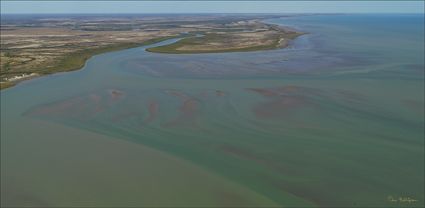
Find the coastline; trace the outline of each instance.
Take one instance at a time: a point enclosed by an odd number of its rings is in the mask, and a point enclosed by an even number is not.
[[[180,37],[178,36],[168,36],[164,37],[155,38],[139,43],[126,43],[110,45],[105,47],[85,49],[77,52],[72,53],[60,60],[54,65],[38,71],[37,76],[29,76],[24,73],[21,76],[24,78],[12,81],[0,82],[0,91],[14,86],[18,84],[23,81],[28,80],[33,78],[56,73],[63,72],[75,71],[83,68],[87,60],[96,55],[102,54],[104,53],[139,47],[157,43],[163,41],[170,39]]]
[[[179,50],[180,47],[183,47],[197,44],[196,41],[204,39],[205,43],[215,38],[215,34],[207,34],[201,37],[188,37],[180,40],[174,43],[167,45],[148,48],[147,47],[146,51],[155,53],[176,54],[189,54],[212,53],[216,53],[239,52],[247,52],[267,50],[280,49],[286,48],[289,44],[289,42],[295,39],[300,36],[307,34],[306,32],[301,32],[297,30],[293,29],[289,29],[288,27],[283,27],[279,25],[264,23],[274,30],[282,32],[279,36],[275,37],[272,43],[264,45],[260,45],[245,47],[237,47],[226,49],[218,49],[196,50]]]
[[[90,48],[70,53],[65,57],[58,61],[54,65],[43,68],[34,68],[37,73],[29,72],[23,72],[14,76],[17,78],[10,81],[0,81],[0,91],[14,86],[23,81],[46,75],[62,72],[66,72],[78,70],[84,67],[86,61],[95,55],[110,52],[144,46],[153,44],[170,39],[175,38],[183,37],[181,40],[167,45],[153,47],[145,49],[146,51],[155,53],[176,54],[191,54],[214,53],[248,52],[268,50],[281,49],[288,47],[289,42],[307,33],[290,28],[275,24],[263,23],[265,24],[271,29],[280,33],[276,36],[272,37],[273,41],[269,44],[257,45],[245,47],[233,47],[222,49],[192,50],[178,50],[179,47],[193,44],[189,41],[203,39],[206,43],[212,39],[221,41],[226,40],[226,36],[218,36],[215,34],[206,34],[202,36],[198,36],[191,34],[183,34],[154,38],[141,42],[131,42],[115,44],[97,48]]]

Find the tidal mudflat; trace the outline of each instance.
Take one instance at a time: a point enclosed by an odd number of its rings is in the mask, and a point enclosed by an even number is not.
[[[1,92],[1,206],[107,206],[279,206],[350,206],[419,207],[424,205],[424,47],[424,15],[316,15],[271,19],[266,22],[291,26],[308,34],[298,37],[287,49],[236,53],[192,54],[162,54],[146,52],[146,48],[173,43],[179,39],[172,39],[154,45],[97,55],[89,59],[82,70],[33,79]],[[401,197],[410,198],[410,202],[395,200]]]

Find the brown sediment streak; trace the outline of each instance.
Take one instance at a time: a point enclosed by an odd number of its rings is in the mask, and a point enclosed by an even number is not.
[[[287,98],[283,98],[260,104],[254,107],[253,110],[256,116],[259,117],[275,117],[284,116],[291,112],[293,110],[307,105],[307,103],[303,98],[291,97],[285,97]]]
[[[258,104],[252,108],[253,111],[256,116],[261,118],[265,118],[280,117],[285,116],[295,110],[312,104],[308,101],[308,96],[315,95],[320,91],[314,89],[296,86],[290,85],[287,86],[280,87],[274,88],[248,88],[247,90],[255,92],[261,95],[270,99],[269,101]]]
[[[112,89],[113,90],[109,90],[110,97],[110,101],[117,101],[122,99],[124,95],[124,92],[118,90]]]
[[[197,101],[193,99],[186,99],[180,109],[184,116],[189,118],[194,116],[196,114],[197,106]]]
[[[263,161],[259,157],[248,151],[240,148],[238,147],[231,146],[227,145],[222,145],[218,147],[219,150],[228,154],[234,155],[238,157],[250,160],[259,161]]]
[[[190,98],[191,99],[188,99],[184,100],[182,105],[179,109],[180,111],[180,115],[176,118],[171,121],[166,123],[164,126],[170,126],[183,125],[187,125],[189,124],[194,125],[195,120],[198,113],[198,101]]]
[[[92,118],[97,114],[107,109],[108,105],[123,98],[124,94],[123,92],[116,90],[109,90],[107,94],[105,100],[104,98],[105,94],[93,93],[66,99],[43,105],[34,107],[23,115],[40,116],[60,116],[72,117],[84,120]]]
[[[188,99],[189,97],[185,94],[184,93],[177,90],[167,90],[166,93],[170,95],[172,95],[178,97],[182,99]]]
[[[283,174],[288,175],[297,175],[296,171],[284,166],[285,165],[281,163],[277,160],[272,160],[265,158],[261,157],[261,155],[253,153],[253,152],[237,147],[228,145],[222,145],[218,147],[218,150],[226,154],[228,154],[233,155],[242,159],[251,161],[263,166],[267,168],[269,168]]]
[[[101,101],[102,97],[100,95],[94,94],[90,94],[89,97],[90,100],[95,103],[99,103]]]
[[[223,91],[219,90],[207,90],[200,92],[197,97],[202,99],[203,98],[209,98],[211,96],[222,97],[226,95],[227,94]]]
[[[300,93],[305,92],[312,93],[318,90],[316,90],[309,88],[302,87],[291,85],[281,87],[275,89],[277,90],[275,91],[279,92],[280,95],[283,95],[295,93]]]
[[[300,94],[300,95],[307,94],[316,94],[320,91],[319,90],[311,88],[303,87],[292,85],[289,85],[280,87],[272,88],[247,88],[247,90],[251,91],[256,92],[266,97],[272,97],[289,95]]]
[[[216,90],[215,92],[217,97],[218,95],[219,97],[227,95],[222,91],[220,90]]]
[[[149,113],[148,117],[144,120],[144,123],[148,123],[151,122],[156,119],[159,108],[159,106],[158,102],[154,101],[153,101],[149,103],[148,108]]]
[[[67,109],[71,111],[72,112],[68,112],[69,116],[72,117],[79,115],[80,120],[81,119],[89,119],[93,117],[97,114],[105,110],[105,106],[102,102],[102,96],[97,94],[90,94],[83,96],[79,97],[84,101],[79,104],[74,106],[70,109]]]
[[[90,96],[89,94],[89,100],[90,100],[92,105],[94,105],[94,113],[93,111],[92,116],[104,110],[104,107],[101,102],[102,101],[102,97],[99,95],[95,94],[91,94]]]
[[[77,98],[73,98],[48,104],[42,106],[38,106],[31,109],[23,115],[38,116],[49,115],[53,115],[63,113],[69,113],[69,110],[78,105],[80,105],[83,103],[83,99],[80,97],[75,97]]]
[[[44,105],[35,107],[31,109],[23,115],[42,116],[65,115],[71,117],[75,117],[73,116],[79,115],[81,119],[87,118],[96,114],[104,110],[104,106],[102,103],[102,97],[97,94],[88,94],[90,95],[80,96],[59,101]]]
[[[267,97],[276,96],[279,94],[277,93],[273,90],[272,89],[260,88],[247,88],[247,90],[253,91],[258,93],[262,95]]]

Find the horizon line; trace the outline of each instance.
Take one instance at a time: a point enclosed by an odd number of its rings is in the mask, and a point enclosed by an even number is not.
[[[169,13],[0,13],[0,15],[46,15],[50,14],[71,15],[122,15],[133,15],[138,14],[136,15],[151,14],[240,14],[256,14],[275,15],[296,14],[425,14],[425,12],[322,12],[287,12],[278,13],[256,12],[234,12],[230,13],[222,12],[203,12],[199,13],[191,12],[180,13],[176,12],[171,12]]]

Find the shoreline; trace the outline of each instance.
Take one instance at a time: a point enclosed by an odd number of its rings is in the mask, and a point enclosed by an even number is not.
[[[196,44],[194,39],[206,39],[206,43],[209,39],[213,39],[215,37],[208,37],[210,36],[214,36],[214,34],[207,34],[201,37],[190,37],[184,38],[174,43],[162,46],[147,48],[146,51],[154,53],[175,54],[193,54],[216,53],[244,52],[262,51],[267,50],[282,49],[288,47],[290,41],[294,40],[298,37],[307,34],[306,32],[302,32],[294,29],[275,24],[266,23],[262,22],[269,26],[271,30],[279,31],[283,33],[276,37],[274,37],[273,43],[265,45],[260,45],[244,47],[238,47],[226,49],[208,50],[178,50],[178,48],[192,45]]]
[[[171,54],[194,54],[217,53],[248,52],[281,49],[288,47],[290,41],[294,40],[298,37],[308,33],[285,27],[280,25],[267,23],[262,22],[272,30],[280,32],[280,34],[273,38],[273,42],[269,44],[249,46],[247,47],[239,47],[211,50],[177,50],[177,48],[183,45],[189,45],[188,40],[203,38],[217,38],[215,34],[207,34],[199,37],[195,35],[191,34],[184,35],[184,34],[153,38],[139,43],[133,42],[122,43],[114,44],[97,48],[90,48],[79,51],[73,52],[69,54],[51,66],[44,68],[35,68],[36,74],[24,71],[15,75],[17,79],[1,81],[0,84],[0,91],[14,86],[24,81],[43,76],[63,72],[67,72],[79,70],[83,68],[87,60],[96,55],[116,51],[150,45],[156,43],[174,38],[182,37],[182,39],[170,44],[152,47],[144,49],[148,52]],[[227,37],[223,36],[217,40],[221,41]],[[206,39],[207,42],[210,39]]]
[[[83,68],[87,60],[96,55],[111,52],[127,49],[133,48],[140,47],[153,44],[170,39],[174,38],[178,38],[180,36],[165,36],[167,37],[162,37],[150,39],[140,43],[128,43],[116,44],[98,48],[84,49],[80,51],[71,53],[53,66],[38,71],[37,76],[28,76],[25,72],[16,76],[21,76],[25,78],[9,81],[0,81],[0,91],[14,86],[18,84],[23,81],[42,76],[47,75],[63,72],[67,72],[79,70]]]

